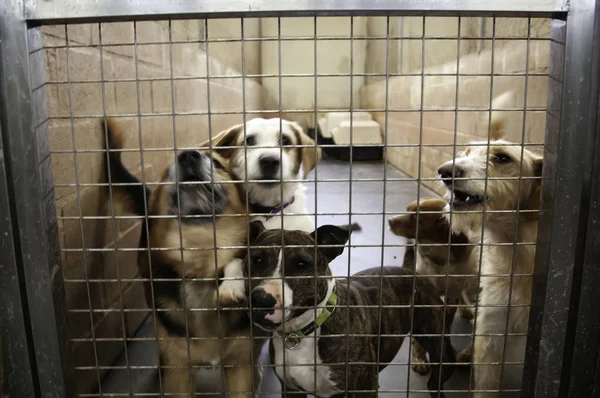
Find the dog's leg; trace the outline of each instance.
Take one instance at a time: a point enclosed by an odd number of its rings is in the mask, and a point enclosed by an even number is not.
[[[160,353],[159,360],[160,370],[162,374],[162,382],[165,395],[172,394],[184,398],[192,398],[194,394],[196,386],[195,381],[195,372],[190,370],[190,363],[187,356],[187,342],[183,339],[179,340],[159,340],[159,347]],[[159,336],[169,336],[158,323]]]
[[[417,340],[413,338],[412,341],[412,358],[411,356],[412,368],[413,370],[421,375],[427,375],[430,371],[430,366],[428,365],[428,361],[426,355],[426,350]]]
[[[252,365],[240,365],[225,369],[226,384],[229,395],[232,398],[251,398],[254,396],[253,385],[253,380],[255,376],[255,372]]]
[[[239,303],[245,300],[245,284],[243,270],[243,260],[239,258],[235,258],[224,267],[224,282],[219,286],[218,293],[218,300],[219,304],[224,305]],[[217,302],[217,293],[215,292],[214,300]]]
[[[189,368],[168,368],[163,370],[163,374],[162,376],[164,391],[166,394],[170,394],[181,397],[190,398],[194,397],[195,387],[195,379],[192,374],[192,380],[190,380]]]
[[[291,389],[285,385],[283,381],[278,377],[279,381],[280,379],[281,389],[281,394],[282,398],[307,398],[308,396],[306,392]]]
[[[477,323],[475,339],[473,350],[473,361],[475,381],[475,390],[499,390],[501,386],[500,376],[504,350],[505,336],[490,336],[490,334],[504,333],[506,326],[506,322],[507,310],[496,307],[480,307],[477,318]],[[475,398],[487,398],[500,396],[498,392],[475,392]]]
[[[470,366],[473,358],[473,346],[470,342],[469,345],[462,350],[457,356],[456,361],[458,363],[462,366]]]

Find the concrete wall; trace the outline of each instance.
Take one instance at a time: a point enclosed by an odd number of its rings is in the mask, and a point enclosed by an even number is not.
[[[366,50],[367,42],[363,40],[353,40],[353,54],[351,48],[351,29],[355,38],[365,38],[367,31],[367,18],[355,18],[352,30],[350,17],[316,18],[317,39],[316,44],[317,57],[316,74],[351,74],[351,55],[353,55],[352,73],[364,74],[366,65]],[[277,40],[263,42],[261,51],[262,67],[262,74],[271,75],[278,75],[281,64],[281,74],[315,74],[315,40],[282,40],[279,44]],[[280,101],[282,110],[315,110],[315,77],[282,77],[281,82],[281,102],[279,98],[280,87],[278,77],[263,77],[261,83],[268,91],[268,97],[265,102],[265,109],[279,109]],[[359,103],[359,91],[365,80],[363,76],[353,77],[352,89],[349,76],[324,76],[317,78],[317,106],[319,110],[350,108],[351,98],[355,108]],[[299,38],[314,37],[315,33],[314,18],[281,18],[280,28],[276,18],[262,18],[261,23],[261,36],[265,38],[278,38],[278,28],[282,38]],[[314,125],[314,113],[305,114],[286,112],[285,117],[299,122],[305,127]],[[327,38],[345,38],[341,40],[327,40]]]
[[[118,248],[137,248],[141,224],[132,220],[99,220],[90,217],[110,216],[112,212],[105,189],[97,186],[64,186],[70,184],[98,184],[106,181],[103,171],[104,132],[100,129],[99,116],[136,115],[119,119],[132,132],[126,147],[164,150],[144,152],[144,177],[147,182],[157,182],[165,165],[173,159],[175,138],[178,147],[193,146],[208,137],[208,119],[206,115],[178,115],[173,119],[169,113],[207,112],[207,58],[203,43],[178,43],[169,48],[168,22],[139,22],[137,26],[138,78],[159,80],[139,82],[139,110],[144,116],[139,120],[133,23],[102,24],[102,54],[99,47],[100,37],[97,24],[68,26],[69,49],[65,48],[65,26],[43,27],[43,34],[46,87],[46,102],[50,118],[49,129],[56,210],[58,216],[68,218],[58,220],[61,248],[69,250],[62,254],[68,309],[85,311],[71,313],[71,338],[78,339],[73,345],[75,366],[110,366],[123,351],[123,341],[96,341],[96,351],[90,339],[93,329],[96,339],[121,339],[125,336],[132,336],[147,314],[142,284],[138,281],[137,256],[136,251],[89,251],[84,255],[81,249],[97,249]],[[240,42],[210,43],[208,63],[211,76],[239,75],[243,66]],[[210,79],[210,112],[242,111],[242,78]],[[205,33],[203,21],[172,21],[172,41],[203,40]],[[209,22],[208,30],[210,38],[240,38],[239,20]],[[256,80],[245,79],[246,109],[251,110],[261,109],[264,90]],[[257,73],[260,69],[260,43],[246,43],[246,73]],[[77,378],[79,392],[93,391],[99,375],[94,371],[78,371]],[[242,121],[242,115],[213,115],[212,120],[213,134]],[[124,164],[139,177],[142,171],[140,153],[123,154]],[[255,20],[246,22],[247,34],[259,34],[259,22]],[[171,72],[174,77],[185,77],[191,79],[170,81]],[[117,206],[114,215],[123,215]],[[91,319],[89,309],[106,311],[93,312]],[[69,80],[73,84],[55,84]]]
[[[491,80],[486,74],[492,74],[492,23],[490,19],[474,18],[462,18],[461,23],[460,58],[458,71],[462,76],[458,77],[458,108],[463,110],[456,113],[457,76],[425,76],[423,83],[420,76],[396,76],[389,79],[388,109],[404,112],[388,112],[388,144],[412,145],[420,143],[435,145],[454,143],[454,127],[456,123],[458,151],[460,146],[474,139],[487,137],[489,113],[484,109],[489,108]],[[531,40],[529,46],[529,62],[527,66],[527,19],[515,20],[498,18],[496,22],[496,37],[494,45],[493,72],[504,76],[493,76],[493,97],[512,89],[516,93],[513,104],[507,104],[506,108],[523,108],[525,91],[525,71],[543,76],[529,76],[527,84],[527,108],[545,108],[547,95],[547,76],[549,61],[549,40]],[[456,74],[458,46],[458,20],[454,18],[425,18],[426,41],[405,39],[400,50],[395,48],[388,55],[394,73]],[[388,148],[388,161],[413,177],[419,176],[419,147]],[[386,107],[386,82],[383,78],[370,80],[360,91],[361,109],[382,109]],[[421,177],[432,178],[437,177],[437,166],[452,157],[453,147],[422,147]],[[525,124],[525,142],[543,144],[546,116],[543,111],[528,110]],[[507,139],[520,143],[523,130],[523,111],[507,114]],[[422,36],[423,18],[406,18],[396,32],[407,38]],[[530,36],[534,38],[549,38],[549,20],[532,20]],[[376,62],[386,57],[385,46],[370,46],[367,58]],[[374,112],[374,117],[382,126],[385,122],[385,114]],[[421,88],[423,84],[423,110],[423,121],[421,129]],[[435,182],[424,182],[432,189],[439,190],[440,186]],[[464,76],[467,74],[478,74],[484,76]],[[521,76],[506,76],[506,74],[521,74]]]

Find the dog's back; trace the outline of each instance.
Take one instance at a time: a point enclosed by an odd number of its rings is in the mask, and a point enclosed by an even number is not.
[[[355,297],[352,304],[362,303],[366,306],[376,308],[366,308],[362,310],[378,312],[381,305],[381,323],[378,316],[364,316],[370,321],[371,333],[378,336],[373,338],[374,346],[380,345],[380,360],[383,364],[392,362],[404,339],[396,336],[411,333],[429,354],[431,363],[455,363],[456,355],[449,338],[449,324],[445,318],[445,308],[437,290],[427,278],[414,274],[411,270],[401,267],[387,266],[367,269],[351,276],[349,284],[350,295],[358,295],[362,297]],[[439,366],[435,366],[428,383],[429,389],[436,390],[451,376],[454,370],[453,366],[445,365],[441,367],[441,380]]]

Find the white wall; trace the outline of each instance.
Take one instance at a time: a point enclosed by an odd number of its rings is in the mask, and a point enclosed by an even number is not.
[[[336,18],[317,18],[317,38],[336,37],[348,38],[343,40],[317,40],[317,74],[349,74],[351,63],[351,22],[349,16]],[[314,40],[282,40],[280,44],[281,54],[281,62],[279,59],[279,43],[275,41],[262,41],[261,56],[262,74],[278,75],[280,62],[282,74],[314,74]],[[351,91],[350,77],[327,76],[317,78],[317,106],[319,110],[349,108],[352,99],[352,104],[355,108],[359,106],[359,90],[365,80],[363,76],[353,77],[353,86]],[[281,82],[281,109],[286,110],[315,110],[315,84],[314,77],[282,77]],[[282,18],[280,24],[281,38],[314,37],[314,17],[304,18]],[[263,77],[262,82],[268,93],[268,97],[264,103],[266,109],[279,109],[279,78]],[[360,74],[365,72],[366,40],[353,40],[353,73]],[[278,38],[278,28],[277,18],[262,18],[261,23],[261,37],[266,38]],[[353,38],[365,37],[367,32],[367,18],[354,18]],[[314,114],[292,114],[288,112],[284,117],[301,122],[305,126],[312,126]]]

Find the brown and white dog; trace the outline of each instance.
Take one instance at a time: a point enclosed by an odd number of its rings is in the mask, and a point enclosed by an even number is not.
[[[481,242],[481,229],[483,225],[483,251],[481,269],[481,292],[479,297],[474,344],[474,368],[476,396],[481,397],[495,396],[499,393],[488,391],[501,389],[501,364],[504,359],[504,351],[509,356],[518,355],[522,361],[521,342],[512,338],[507,345],[506,333],[525,333],[527,329],[532,290],[532,281],[538,224],[537,213],[523,212],[539,210],[543,158],[522,146],[501,139],[504,133],[504,118],[494,117],[491,126],[491,141],[473,143],[453,161],[445,162],[438,171],[448,191],[448,209],[453,212],[452,227],[455,232],[468,234],[469,238]]]
[[[403,342],[405,334],[411,333],[426,349],[434,366],[427,385],[433,397],[444,397],[443,393],[438,393],[452,373],[455,354],[447,334],[442,345],[441,333],[445,330],[443,304],[435,288],[425,278],[414,278],[412,271],[399,267],[377,267],[359,272],[346,279],[335,281],[328,264],[341,254],[352,230],[360,229],[355,225],[343,227],[325,225],[310,233],[299,231],[266,230],[260,222],[250,224],[250,252],[246,262],[246,269],[253,321],[258,326],[273,333],[270,343],[270,355],[283,390],[290,394],[305,397],[309,394],[319,397],[378,397],[378,373],[392,362]]]
[[[217,135],[212,140],[213,149],[229,161],[231,174],[235,179],[244,183],[238,185],[246,191],[241,195],[248,198],[250,212],[256,214],[251,221],[261,220],[267,229],[282,228],[288,230],[301,230],[311,232],[314,228],[314,217],[307,216],[305,188],[302,182],[313,169],[321,157],[321,149],[316,147],[314,140],[309,137],[297,123],[277,118],[271,119],[256,118],[247,122],[233,127]],[[208,146],[210,142],[205,142],[202,146]]]
[[[414,246],[407,246],[403,266],[416,271],[419,276],[427,277],[445,299],[447,310],[446,321],[451,325],[459,304],[462,318],[469,319],[473,318],[472,303],[476,300],[478,279],[477,274],[479,257],[474,255],[474,248],[465,233],[451,233],[448,220],[445,216],[447,201],[441,199],[427,198],[419,202],[415,201],[406,208],[408,213],[390,218],[389,222],[391,231],[395,234],[416,242],[416,251]],[[421,374],[425,374],[429,372],[424,348],[414,339],[412,345],[412,356],[413,370]],[[457,362],[471,362],[471,356],[470,345],[457,356]]]
[[[188,150],[181,152],[175,161],[165,169],[160,184],[151,194],[123,165],[119,149],[123,148],[125,133],[115,121],[109,119],[106,124],[110,151],[107,169],[112,184],[128,184],[112,186],[113,196],[135,214],[145,216],[148,208],[148,234],[143,227],[139,248],[150,248],[149,253],[141,252],[138,257],[140,274],[146,281],[146,294],[148,305],[155,309],[155,316],[164,392],[192,398],[195,391],[195,366],[224,365],[227,390],[231,396],[252,396],[260,384],[261,374],[257,365],[265,334],[258,329],[251,331],[247,310],[242,309],[218,312],[214,298],[217,290],[217,278],[234,258],[236,250],[215,248],[246,245],[247,234],[246,209],[234,185],[225,183],[233,179],[228,170],[228,162],[217,154]],[[222,301],[232,300],[232,293],[222,285],[219,289]]]
[[[306,207],[306,189],[302,182],[313,169],[321,158],[321,149],[316,147],[314,142],[297,123],[278,118],[270,119],[255,118],[243,124],[237,125],[220,133],[210,141],[205,142],[200,146],[212,146],[214,151],[229,161],[229,170],[234,179],[241,182],[237,184],[242,198],[247,204],[248,212],[253,214],[250,221],[261,221],[266,229],[300,230],[310,232],[314,230],[314,216],[309,216]],[[234,301],[242,302],[245,298],[245,290],[243,278],[242,259],[238,258],[227,266],[224,272],[225,280],[221,286],[224,291],[221,296],[226,298],[233,295]]]

